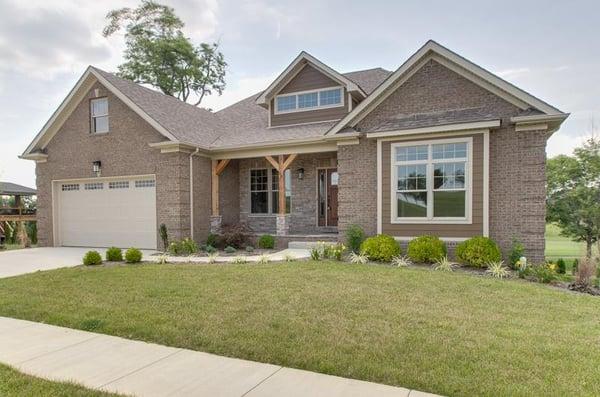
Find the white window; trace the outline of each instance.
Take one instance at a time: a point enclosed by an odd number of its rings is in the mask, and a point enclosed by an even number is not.
[[[63,191],[74,191],[79,190],[79,184],[62,184],[61,189]]]
[[[399,143],[391,145],[392,187],[392,223],[398,223],[424,222],[429,223],[471,223],[471,176],[472,172],[471,155],[472,139],[459,138],[440,141],[434,141],[418,143]]]
[[[85,190],[99,190],[103,189],[103,183],[85,183],[84,186]]]
[[[90,101],[91,128],[91,133],[105,133],[109,131],[108,108],[108,98],[97,98]]]
[[[135,186],[136,188],[155,187],[155,180],[151,179],[153,180],[147,179],[149,180],[136,180],[135,182]]]
[[[112,181],[114,182],[109,182],[109,189],[124,189],[129,188],[129,181]]]
[[[250,209],[252,214],[277,214],[279,201],[278,171],[274,169],[252,169],[250,172]],[[289,169],[284,172],[286,205],[286,213],[290,213],[291,207],[291,172]]]
[[[330,88],[318,90],[305,91],[292,94],[288,94],[277,96],[275,100],[275,114],[287,113],[327,108],[343,106],[342,96],[343,88],[341,87],[336,87],[334,88]]]

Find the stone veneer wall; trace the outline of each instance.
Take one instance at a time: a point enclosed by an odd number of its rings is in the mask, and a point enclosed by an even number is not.
[[[326,153],[300,154],[291,165],[292,179],[292,185],[291,214],[289,215],[290,225],[289,234],[318,234],[336,230],[331,228],[317,227],[317,167],[336,167],[337,163],[335,151]],[[245,222],[257,233],[276,233],[276,215],[258,215],[250,214],[250,168],[272,168],[264,158],[239,159],[239,201],[240,221]],[[300,181],[298,174],[298,168],[304,168],[304,178]]]

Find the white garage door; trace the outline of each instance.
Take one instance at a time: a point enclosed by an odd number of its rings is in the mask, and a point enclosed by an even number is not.
[[[106,247],[115,246],[123,248],[133,247],[151,249],[156,249],[157,242],[156,209],[156,191],[154,178],[118,178],[107,180],[92,179],[88,180],[60,182],[55,187],[58,196],[57,215],[58,222],[57,231],[60,237],[60,245],[67,246],[96,247]]]

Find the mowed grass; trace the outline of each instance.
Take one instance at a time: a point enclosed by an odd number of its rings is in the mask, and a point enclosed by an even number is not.
[[[442,273],[420,268],[396,268],[380,265],[355,265],[333,262],[298,262],[281,264],[209,265],[144,265],[61,269],[0,280],[0,315],[54,324],[191,349],[405,387],[453,396],[495,395],[528,396],[600,395],[600,336],[598,318],[600,299],[517,280],[500,280],[462,273]]]
[[[98,391],[94,391],[75,384],[49,381],[24,374],[8,366],[0,364],[0,396],[7,397],[61,397],[59,396],[69,397],[73,396],[78,397],[116,397],[116,394],[106,393]]]

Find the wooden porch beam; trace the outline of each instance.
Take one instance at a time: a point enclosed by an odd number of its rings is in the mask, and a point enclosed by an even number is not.
[[[265,158],[273,167],[274,168],[278,171],[279,171],[279,163],[271,156],[265,156]]]
[[[292,154],[288,156],[288,157],[285,161],[282,166],[282,171],[279,172],[282,172],[288,169],[288,168],[296,158],[297,156],[297,154]]]
[[[219,200],[219,177],[229,163],[231,159],[225,159],[223,160],[212,160],[211,195],[211,212],[214,217],[220,215]]]

